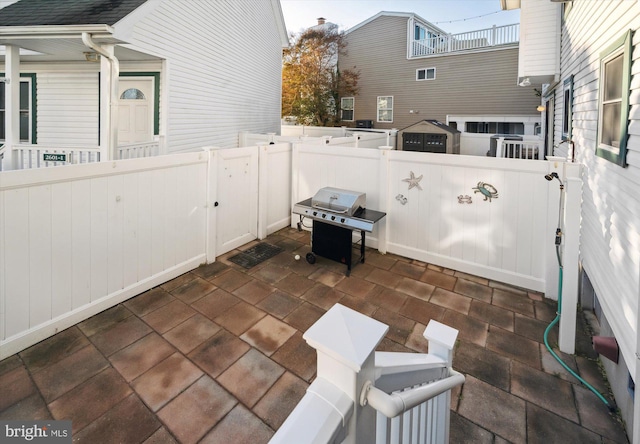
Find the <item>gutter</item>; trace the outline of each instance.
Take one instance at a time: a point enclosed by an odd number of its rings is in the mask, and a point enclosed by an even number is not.
[[[51,25],[29,26],[0,26],[0,38],[5,39],[27,39],[50,38],[76,38],[79,34],[87,32],[95,36],[100,35],[101,37],[112,36],[114,30],[112,26],[94,24],[92,25]]]
[[[115,56],[93,41],[91,33],[86,32],[82,32],[82,40],[85,45],[107,59],[110,65],[110,75],[111,73],[110,84],[109,113],[108,144],[108,150],[107,159],[102,160],[115,160],[117,151],[117,128],[116,124],[117,120],[118,100],[118,84],[120,68],[119,67],[119,61]]]

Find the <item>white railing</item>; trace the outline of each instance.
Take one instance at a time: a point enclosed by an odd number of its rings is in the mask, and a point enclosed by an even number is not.
[[[123,145],[119,145],[117,149],[118,151],[118,159],[128,159],[137,158],[152,157],[156,156],[160,154],[160,145],[159,141],[151,141],[149,142],[142,142],[130,144]]]
[[[505,138],[498,138],[497,141],[496,157],[499,157],[517,159],[540,160],[544,157],[542,152],[544,148],[542,140],[538,139],[517,141],[515,140],[505,140]]]
[[[451,34],[419,40],[412,40],[411,57],[419,57],[449,53],[453,52],[489,48],[507,45],[513,45],[519,43],[519,24],[511,24],[513,25],[495,26],[491,28],[455,34]]]
[[[68,146],[20,144],[12,147],[12,151],[13,161],[16,169],[27,169],[76,164],[100,162],[100,151],[97,146],[88,148],[72,147]]]
[[[318,376],[298,405],[271,440],[271,444],[306,443],[329,444],[342,442],[375,444],[409,442],[439,444],[448,443],[451,389],[464,383],[464,376],[452,369],[453,349],[459,331],[431,320],[423,335],[429,342],[429,354],[383,352],[374,351],[388,330],[388,326],[337,303],[304,334],[305,340],[318,352]]]
[[[12,157],[13,169],[26,169],[99,162],[101,161],[101,153],[98,146],[84,148],[69,146],[41,144],[20,144],[12,147]],[[160,141],[152,141],[118,146],[118,160],[158,156],[160,152]],[[0,172],[2,169],[2,163],[5,153],[5,146],[1,146],[0,151]]]

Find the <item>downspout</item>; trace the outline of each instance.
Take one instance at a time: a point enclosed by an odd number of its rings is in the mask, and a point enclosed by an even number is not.
[[[115,160],[117,157],[117,121],[118,99],[119,61],[112,53],[93,41],[91,34],[87,32],[82,32],[82,40],[85,45],[107,59],[110,65],[110,81],[109,120],[110,124],[108,129],[109,133],[108,145],[109,159],[100,159],[103,160]]]

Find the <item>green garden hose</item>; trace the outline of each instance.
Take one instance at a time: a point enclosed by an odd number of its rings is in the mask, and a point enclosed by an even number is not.
[[[564,185],[555,172],[545,176],[545,179],[550,181],[554,178],[560,182],[560,198],[559,207],[558,226],[555,239],[556,249],[556,254],[559,268],[558,287],[558,307],[556,316],[550,324],[546,328],[544,334],[544,343],[547,349],[556,360],[566,370],[599,398],[608,408],[611,413],[617,410],[615,403],[608,401],[602,394],[570,368],[553,350],[549,344],[548,339],[549,331],[559,322],[562,310],[562,296],[563,274],[563,268],[562,259],[560,253],[560,248],[562,236],[562,231],[561,227],[564,191]]]

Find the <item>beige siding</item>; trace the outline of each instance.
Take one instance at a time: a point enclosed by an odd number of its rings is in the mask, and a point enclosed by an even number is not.
[[[376,128],[403,128],[424,119],[446,120],[446,115],[532,115],[540,101],[532,87],[518,87],[517,83],[518,48],[407,60],[407,17],[382,16],[347,34],[348,54],[340,59],[340,68],[355,68],[360,71],[359,93],[355,99],[355,120],[373,120]],[[376,96],[394,96],[394,121],[390,124],[376,122]],[[416,69],[436,67],[436,80],[416,81]]]
[[[135,48],[154,54],[159,54],[166,59],[167,104],[161,110],[168,113],[167,145],[170,152],[196,149],[208,145],[227,147],[237,147],[238,132],[245,130],[259,133],[279,131],[281,82],[281,43],[271,0],[215,1],[170,0],[162,2],[159,8],[139,22],[133,33],[132,42]]]
[[[640,53],[637,48],[640,41],[640,6],[637,1],[597,2],[583,0],[574,2],[563,27],[562,46],[561,81],[574,74],[573,131],[577,160],[585,165],[584,172],[583,205],[581,241],[581,257],[584,268],[592,283],[604,313],[620,346],[622,355],[633,376],[636,363],[636,334],[638,310],[640,254],[640,78],[637,74],[640,70]],[[628,151],[628,167],[624,168],[595,155],[598,120],[599,57],[601,52],[629,29],[635,30],[630,99],[630,111]],[[562,100],[562,81],[555,91],[556,105],[555,137],[556,143],[560,140]],[[566,155],[566,144],[561,144],[556,154]]]

